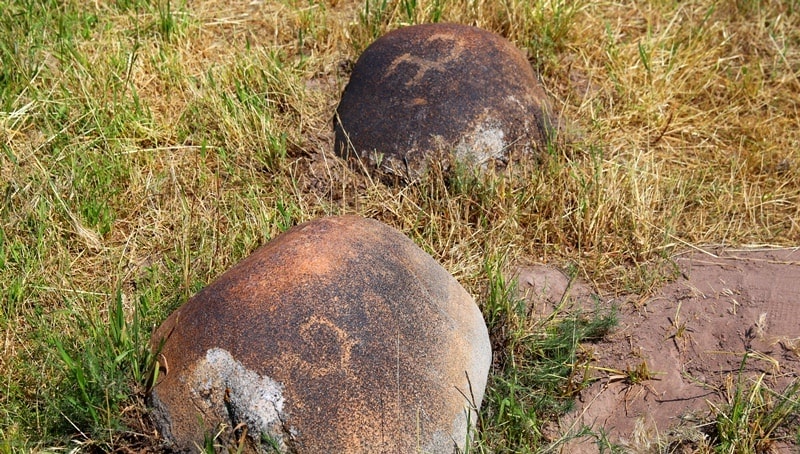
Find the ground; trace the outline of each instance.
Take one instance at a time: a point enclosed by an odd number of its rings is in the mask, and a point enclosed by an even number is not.
[[[735,404],[737,384],[746,384],[745,389],[769,389],[781,391],[800,375],[800,312],[796,309],[800,298],[800,249],[771,248],[715,249],[696,249],[673,258],[679,277],[647,298],[627,296],[605,298],[606,302],[619,303],[619,323],[613,333],[598,343],[584,345],[594,359],[585,376],[594,383],[582,392],[574,410],[564,417],[554,438],[589,426],[597,433],[604,432],[609,442],[637,451],[647,451],[657,444],[668,447],[668,452],[693,452],[704,441],[718,436],[717,427],[706,423],[715,417],[717,410]],[[570,280],[558,270],[542,265],[521,267],[518,274],[520,287],[536,310],[545,312],[563,299]],[[589,310],[602,296],[585,284],[573,282],[567,299]],[[569,442],[563,452],[598,452],[596,438],[586,437]],[[779,439],[792,435],[777,433],[769,448],[774,452],[794,452],[798,446]]]

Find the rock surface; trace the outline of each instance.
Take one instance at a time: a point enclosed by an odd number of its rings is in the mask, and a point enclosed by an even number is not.
[[[402,28],[386,34],[368,47],[359,58],[338,107],[335,120],[335,149],[340,156],[362,162],[371,170],[379,169],[380,173],[408,180],[416,178],[426,170],[431,160],[457,161],[481,168],[491,165],[504,165],[515,151],[529,152],[545,145],[552,128],[545,95],[526,57],[507,40],[495,34],[473,27],[454,24],[425,24]]]
[[[170,315],[153,337],[153,347],[159,349],[160,375],[150,395],[154,418],[163,436],[176,448],[198,451],[206,435],[223,432],[231,444],[245,439],[249,452],[273,452],[266,447],[275,445],[283,452],[310,453],[330,452],[349,453],[408,452],[451,453],[464,448],[469,426],[476,421],[475,409],[481,404],[492,354],[484,321],[472,298],[439,264],[401,233],[376,221],[350,216],[319,219],[296,227],[273,240],[231,269]]]

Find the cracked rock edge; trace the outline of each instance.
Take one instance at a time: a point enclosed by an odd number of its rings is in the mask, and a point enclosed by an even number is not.
[[[291,451],[291,441],[296,435],[293,429],[285,425],[286,417],[284,410],[283,386],[279,382],[248,369],[227,351],[220,348],[211,348],[180,381],[187,381],[191,391],[190,397],[194,405],[203,416],[205,421],[222,421],[234,429],[245,424],[249,438],[258,445],[267,439],[270,446],[277,446],[281,452]],[[157,393],[154,389],[152,394],[153,418],[167,441],[175,442],[171,434],[172,423],[168,410],[159,398]]]

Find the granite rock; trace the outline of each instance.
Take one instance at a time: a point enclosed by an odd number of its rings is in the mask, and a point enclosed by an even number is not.
[[[153,416],[161,433],[173,449],[198,451],[206,435],[226,432],[230,444],[244,440],[248,452],[269,452],[272,445],[282,452],[311,453],[329,452],[348,453],[412,452],[451,453],[463,448],[481,402],[491,361],[491,351],[486,327],[476,303],[445,269],[401,233],[377,221],[351,216],[318,219],[298,226],[277,237],[232,268],[171,314],[155,333],[151,344],[158,353],[160,374],[149,396]]]
[[[369,46],[358,59],[338,106],[334,120],[336,153],[380,175],[408,181],[419,177],[435,159],[443,163],[446,171],[454,161],[474,167],[505,166],[515,152],[530,153],[543,149],[551,137],[553,128],[546,96],[525,56],[510,42],[498,35],[475,27],[453,24],[425,24],[401,28],[384,35]]]

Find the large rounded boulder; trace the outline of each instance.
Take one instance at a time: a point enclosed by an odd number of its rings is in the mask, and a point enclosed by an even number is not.
[[[377,221],[351,216],[325,218],[302,224],[275,238],[206,287],[168,317],[154,334],[152,344],[157,353],[160,370],[149,397],[153,416],[161,433],[174,449],[197,451],[209,440],[243,446],[250,452],[345,453],[420,452],[451,453],[463,450],[476,420],[492,358],[486,327],[476,303],[449,273],[404,235]]]
[[[407,180],[416,178],[426,170],[432,161],[444,161],[446,169],[454,160],[473,167],[504,166],[515,152],[531,152],[545,147],[552,129],[546,96],[525,56],[511,43],[498,35],[475,27],[453,24],[425,24],[401,28],[384,35],[369,46],[358,59],[337,109],[334,121],[336,153],[382,174]]]

